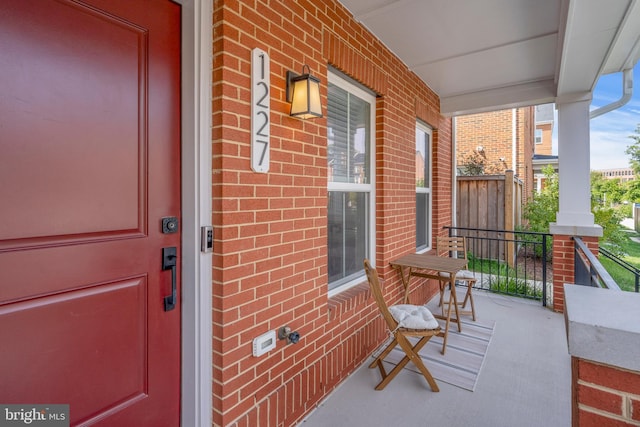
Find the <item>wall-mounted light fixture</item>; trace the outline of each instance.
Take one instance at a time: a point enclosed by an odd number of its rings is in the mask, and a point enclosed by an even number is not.
[[[308,65],[304,65],[300,76],[292,71],[287,71],[287,79],[286,92],[287,102],[291,103],[290,116],[306,119],[316,117],[322,117],[322,109],[320,101],[320,79],[311,75]],[[307,72],[305,74],[305,67]]]

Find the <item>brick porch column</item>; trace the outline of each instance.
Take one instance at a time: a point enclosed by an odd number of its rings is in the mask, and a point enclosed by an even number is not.
[[[554,234],[553,239],[552,259],[553,265],[553,310],[557,312],[564,312],[564,284],[575,284],[575,253],[573,235]],[[583,241],[594,255],[598,255],[599,242],[597,236],[580,236]]]
[[[559,195],[559,210],[556,215],[556,223],[550,224],[550,233],[554,235],[553,256],[553,269],[554,273],[553,288],[553,306],[555,311],[562,312],[565,300],[563,288],[564,283],[572,284],[575,282],[574,271],[574,243],[571,236],[580,236],[590,249],[597,253],[598,237],[602,236],[602,228],[594,223],[594,217],[591,211],[590,182],[590,118],[589,111],[591,100],[590,94],[577,94],[556,100],[556,107],[558,111],[558,148],[559,168],[558,173]]]

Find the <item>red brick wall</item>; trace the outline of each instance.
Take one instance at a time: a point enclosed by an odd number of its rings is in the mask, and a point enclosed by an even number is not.
[[[553,268],[553,310],[559,312],[564,312],[564,292],[563,288],[565,283],[570,284],[575,283],[575,275],[574,271],[575,259],[575,244],[571,236],[565,235],[553,235],[553,242],[552,256]],[[597,237],[580,237],[594,255],[598,256],[598,249],[599,241]]]
[[[465,158],[479,147],[483,147],[487,167],[490,173],[502,173],[507,169],[514,170],[516,176],[523,181],[523,193],[526,198],[532,196],[533,182],[532,160],[534,145],[535,107],[525,107],[516,109],[515,141],[514,141],[513,110],[509,109],[456,117],[456,162],[459,167],[463,166]],[[516,152],[516,163],[513,162],[513,155],[514,143]]]
[[[512,150],[513,140],[512,109],[461,116],[456,118],[456,139],[457,163],[459,167],[463,164],[462,160],[479,147],[483,147],[486,158],[486,164],[501,171],[514,168]]]
[[[390,259],[415,250],[415,129],[417,117],[433,127],[433,229],[438,232],[451,221],[451,120],[439,115],[439,98],[397,59],[337,2],[329,0],[271,1],[251,1],[214,0],[212,156],[213,170],[212,200],[215,235],[213,262],[213,425],[253,425],[291,426],[302,419],[385,339],[386,334],[365,282],[330,299],[327,295],[327,163],[326,118],[303,121],[289,117],[285,96],[285,71],[300,71],[305,63],[322,82],[321,95],[325,116],[328,66],[336,67],[378,94],[376,109],[376,261],[389,303],[400,301],[402,292],[399,274],[388,266]],[[270,54],[271,106],[271,161],[269,174],[253,173],[250,166],[250,51],[257,46]],[[252,339],[267,331],[286,325],[302,334],[297,346],[278,341],[277,348],[258,358],[252,356]],[[417,288],[411,300],[423,302],[435,292],[435,286]]]
[[[580,427],[640,426],[640,373],[626,370],[611,366],[592,362],[572,356],[572,426]]]

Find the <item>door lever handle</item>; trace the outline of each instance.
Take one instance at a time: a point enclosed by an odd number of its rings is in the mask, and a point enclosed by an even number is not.
[[[175,308],[177,297],[176,269],[177,263],[177,252],[176,247],[166,247],[162,249],[162,270],[171,270],[171,281],[172,285],[171,289],[171,295],[164,297],[164,310],[167,311],[173,310]]]

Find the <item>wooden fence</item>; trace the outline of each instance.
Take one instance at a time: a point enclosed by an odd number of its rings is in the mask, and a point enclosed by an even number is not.
[[[496,230],[513,230],[522,224],[523,190],[523,184],[521,180],[515,177],[513,171],[507,170],[504,175],[457,176],[457,207],[456,211],[457,227]],[[513,244],[501,244],[497,241],[485,241],[482,248],[469,248],[474,253],[491,254],[491,258],[508,261],[511,265],[514,259],[515,249]],[[513,233],[499,232],[460,232],[460,234],[500,239],[513,240]]]

